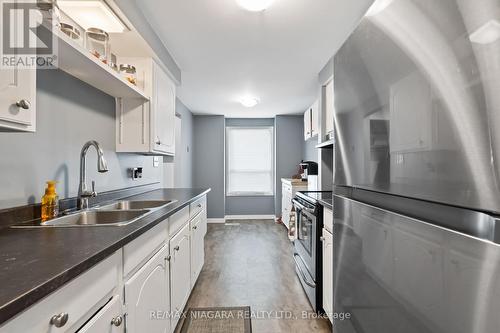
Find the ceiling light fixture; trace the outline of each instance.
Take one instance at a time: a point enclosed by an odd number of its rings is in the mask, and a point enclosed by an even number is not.
[[[239,5],[245,9],[249,11],[257,12],[262,11],[266,9],[272,4],[274,0],[236,0]]]
[[[240,103],[245,107],[247,108],[251,108],[257,105],[260,101],[258,98],[252,97],[244,97],[240,99]]]
[[[488,44],[492,43],[496,41],[500,38],[500,22],[494,19],[488,21],[472,33],[469,37],[471,42],[479,44]]]
[[[394,0],[375,0],[368,10],[366,14],[366,16],[374,16],[378,14],[387,8],[393,1]]]
[[[102,1],[97,0],[75,1],[59,0],[58,4],[61,10],[65,13],[84,29],[93,28],[98,28],[110,33],[120,33],[128,30],[126,26],[122,21],[112,10],[109,6]]]

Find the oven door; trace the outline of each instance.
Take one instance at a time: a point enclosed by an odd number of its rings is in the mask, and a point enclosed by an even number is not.
[[[311,277],[316,281],[316,235],[316,217],[314,214],[314,209],[303,205],[294,199],[294,204],[296,208],[297,216],[297,239],[294,241],[295,253],[300,256],[300,261],[306,268]]]

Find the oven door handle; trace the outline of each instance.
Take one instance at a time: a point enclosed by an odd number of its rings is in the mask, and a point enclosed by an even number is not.
[[[303,210],[311,214],[314,214],[314,209],[309,208],[298,202],[297,200],[293,199],[292,198],[292,203],[299,209]]]
[[[302,269],[302,268],[297,259],[296,260],[297,256],[303,264],[303,261],[297,253],[294,253],[293,256],[296,266],[301,275],[304,282],[309,286],[313,288],[316,288],[316,284],[314,282],[310,282],[308,278]]]

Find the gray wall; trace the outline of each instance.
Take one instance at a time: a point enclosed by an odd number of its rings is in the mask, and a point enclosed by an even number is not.
[[[194,115],[193,120],[193,186],[198,188],[202,187],[212,189],[207,198],[207,210],[208,218],[224,218],[225,214],[224,165],[224,143],[225,121],[224,116],[202,116]]]
[[[180,142],[176,142],[176,155],[174,159],[174,183],[175,187],[182,187],[187,188],[192,187],[193,183],[192,179],[193,173],[192,161],[193,157],[193,116],[190,110],[178,99],[176,99],[176,111],[181,117],[181,138]]]
[[[276,182],[275,205],[275,215],[280,217],[281,213],[282,184],[281,183],[281,178],[288,178],[297,173],[298,171],[298,165],[303,158],[303,149],[304,143],[303,128],[303,116],[283,115],[278,115],[275,119],[276,154]]]
[[[226,196],[225,213],[227,215],[274,215],[275,209],[274,210],[275,201],[274,196]],[[228,118],[226,121],[226,126],[274,126],[274,119],[270,118],[251,118],[253,119],[247,118],[243,119],[241,118]]]
[[[115,154],[115,103],[113,98],[58,70],[38,70],[37,75],[37,133],[0,133],[0,208],[10,207],[39,202],[43,194],[46,180],[54,179],[58,181],[57,189],[61,198],[77,195],[79,175],[79,157],[81,148],[86,141],[93,139],[101,144],[109,166],[109,172],[102,174],[97,173],[95,152],[92,147],[88,153],[88,181],[95,180],[97,192],[162,181],[162,168],[153,168],[152,157],[129,154]],[[145,169],[142,180],[134,181],[128,178],[127,168],[141,166]]]

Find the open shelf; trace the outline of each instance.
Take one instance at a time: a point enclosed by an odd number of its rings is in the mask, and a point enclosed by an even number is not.
[[[334,140],[329,140],[324,142],[323,142],[317,145],[316,144],[316,148],[325,149],[333,149],[334,144]]]
[[[116,72],[110,67],[95,57],[82,46],[76,42],[72,40],[62,32],[55,29],[53,32],[57,39],[58,47],[58,68],[69,74],[94,87],[114,97],[149,99],[141,89],[125,80]]]

